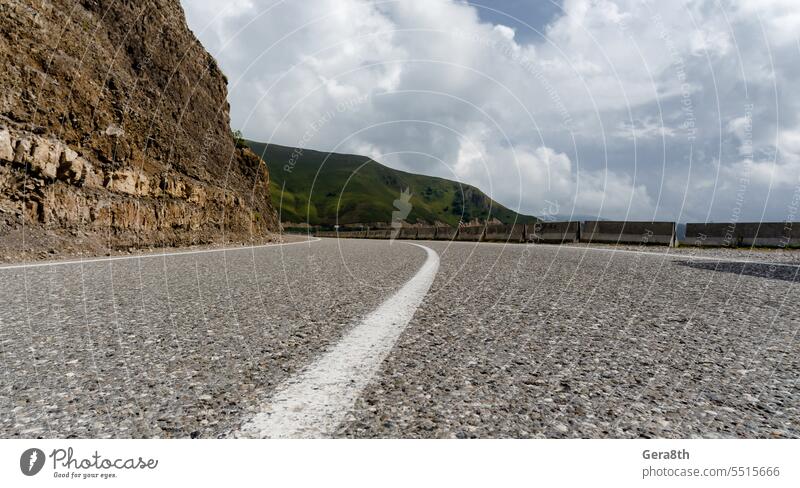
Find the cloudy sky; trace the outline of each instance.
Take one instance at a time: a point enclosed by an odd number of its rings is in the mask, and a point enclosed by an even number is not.
[[[229,77],[232,124],[251,139],[291,146],[364,154],[393,167],[473,183],[507,206],[529,214],[591,215],[612,218],[706,221],[800,220],[800,38],[800,11],[795,0],[710,0],[706,1],[590,0],[484,0],[474,3],[452,0],[183,0],[189,25]]]

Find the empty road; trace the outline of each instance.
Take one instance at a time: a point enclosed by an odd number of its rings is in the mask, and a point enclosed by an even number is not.
[[[800,342],[800,251],[737,251],[652,248],[619,250],[603,247],[325,239],[301,243],[0,268],[0,437],[19,437],[653,437],[800,437]]]

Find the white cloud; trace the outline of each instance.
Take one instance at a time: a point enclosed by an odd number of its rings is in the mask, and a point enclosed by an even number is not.
[[[658,138],[674,137],[676,134],[676,129],[665,125],[651,116],[641,119],[634,119],[633,122],[625,121],[620,122],[616,131],[612,135],[616,137],[631,140],[640,140]]]
[[[282,2],[274,0],[195,0],[184,3],[190,25],[229,76],[233,124],[251,137],[286,145],[301,144],[320,149],[367,153],[398,168],[457,179],[477,185],[504,204],[534,214],[548,202],[559,201],[561,213],[602,214],[607,217],[727,220],[734,207],[741,217],[782,219],[793,192],[785,186],[800,159],[800,119],[796,119],[800,102],[791,85],[800,73],[797,59],[800,22],[794,0],[647,2],[636,0],[564,0],[563,14],[548,23],[545,39],[526,44],[512,27],[481,22],[476,9],[463,2],[432,0],[373,2],[358,0],[313,0]],[[735,193],[742,170],[751,176],[744,198]]]

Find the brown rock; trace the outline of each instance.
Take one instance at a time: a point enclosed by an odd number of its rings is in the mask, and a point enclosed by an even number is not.
[[[186,185],[181,179],[173,175],[163,175],[162,180],[161,187],[166,194],[175,198],[186,198]]]
[[[11,139],[10,132],[6,129],[0,129],[0,160],[9,161],[13,161],[14,157],[14,150],[11,143]]]
[[[33,144],[31,139],[27,137],[18,140],[15,149],[14,158],[14,162],[21,164],[27,164],[30,160],[32,146]]]
[[[11,221],[67,237],[79,231],[105,245],[121,248],[178,245],[225,240],[246,241],[280,229],[269,195],[269,176],[265,163],[247,149],[236,148],[230,129],[226,78],[187,27],[179,0],[143,0],[135,2],[51,0],[44,3],[34,0],[6,0],[0,8],[3,15],[0,55],[4,69],[0,71],[0,163],[5,191],[0,196],[0,207],[16,214]],[[45,249],[34,249],[38,240],[27,240],[33,255]],[[0,249],[4,233],[17,231],[12,227],[0,231]],[[53,42],[52,32],[59,32],[58,42]],[[34,178],[26,178],[25,167]]]
[[[56,178],[61,156],[61,144],[57,142],[37,137],[34,141],[33,150],[29,163],[30,167],[30,171],[34,174],[51,180]]]
[[[207,197],[206,191],[202,187],[198,185],[192,185],[189,190],[188,201],[196,204],[201,207],[205,205]]]
[[[58,174],[58,178],[73,184],[76,184],[81,181],[84,175],[84,171],[88,164],[84,159],[79,156],[75,151],[68,147],[65,147],[64,152],[62,152],[61,160],[59,165]]]
[[[137,196],[147,196],[150,192],[150,178],[145,174],[138,170],[132,169],[125,169],[116,171],[110,174],[107,179],[106,188],[112,191]]]

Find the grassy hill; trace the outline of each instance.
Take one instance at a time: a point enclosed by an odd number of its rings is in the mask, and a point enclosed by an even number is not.
[[[411,223],[422,222],[433,223],[437,221],[456,226],[461,221],[497,219],[505,223],[523,223],[537,221],[535,217],[518,214],[494,201],[477,188],[442,178],[418,175],[389,168],[365,156],[327,153],[303,149],[298,155],[298,149],[276,145],[246,141],[253,151],[265,160],[270,170],[272,199],[284,222],[305,223],[321,225],[391,222],[394,203],[404,188],[410,188],[412,210],[405,220]]]

